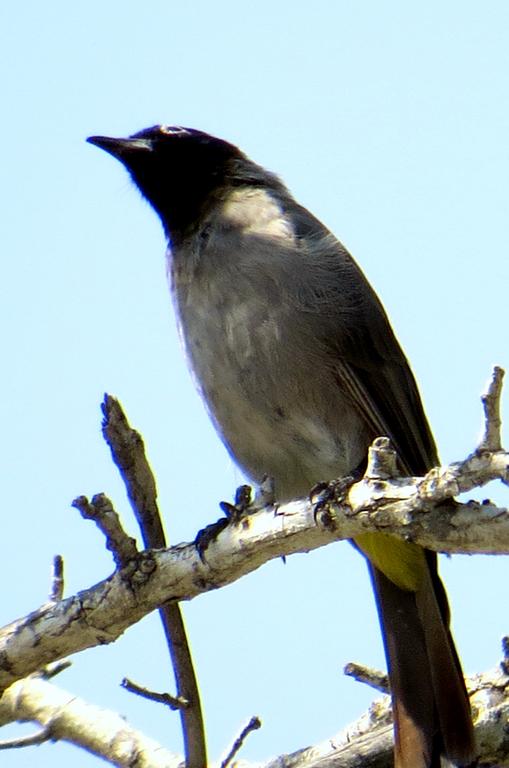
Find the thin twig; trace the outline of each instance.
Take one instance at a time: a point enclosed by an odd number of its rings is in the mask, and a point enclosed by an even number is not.
[[[72,666],[72,662],[68,659],[64,659],[59,661],[53,662],[47,665],[40,670],[39,675],[43,680],[49,680],[61,673]]]
[[[102,406],[103,416],[103,435],[110,448],[114,462],[118,468],[126,486],[127,494],[141,531],[145,547],[158,549],[166,547],[166,540],[157,503],[157,490],[155,480],[146,456],[143,441],[138,432],[131,428],[119,402],[106,393]],[[207,761],[204,724],[198,686],[181,610],[177,603],[166,603],[158,608],[170,655],[177,688],[177,700],[186,700],[190,705],[179,709],[183,734],[186,768],[205,768]]]
[[[52,729],[50,724],[33,734],[20,737],[16,739],[2,740],[0,742],[0,750],[5,750],[9,749],[22,748],[41,744],[51,740],[52,738]]]
[[[502,368],[495,366],[490,379],[486,393],[482,395],[482,403],[484,411],[484,431],[478,449],[480,451],[486,450],[495,452],[501,450],[502,445],[501,438],[501,430],[500,403],[504,373]]]
[[[52,564],[52,571],[50,591],[49,597],[50,601],[55,602],[62,601],[64,589],[64,562],[61,555],[55,555]]]
[[[128,691],[134,694],[155,702],[164,704],[173,710],[180,710],[189,706],[189,702],[184,699],[172,696],[167,693],[159,693],[138,685],[129,679],[125,677],[121,682],[121,686]]]
[[[227,768],[243,745],[248,735],[262,726],[261,720],[257,716],[253,716],[250,720],[242,729],[239,735],[235,740],[225,758],[221,761],[220,768]]]
[[[501,641],[503,657],[500,663],[501,668],[505,675],[509,675],[509,636],[504,636]]]
[[[389,693],[389,682],[388,675],[380,671],[351,661],[350,663],[346,664],[343,670],[344,674],[353,678],[359,682],[366,684],[375,689],[385,694]]]
[[[144,538],[146,548],[160,546],[165,537],[157,502],[157,490],[154,476],[146,458],[143,440],[140,434],[130,426],[119,401],[106,393],[101,407],[103,415],[102,430],[104,438],[111,450],[113,461],[119,470],[125,485],[128,497]]]
[[[118,515],[114,509],[111,501],[103,494],[95,494],[90,503],[84,495],[73,500],[72,505],[79,510],[83,518],[93,520],[106,538],[107,549],[112,552],[115,563],[119,569],[136,559],[138,553],[135,540],[124,531]]]
[[[82,749],[106,761],[108,765],[120,768],[182,768],[182,757],[167,750],[160,744],[134,728],[119,713],[92,704],[46,680],[38,673],[15,682],[0,698],[0,722],[1,726],[14,722],[30,722],[43,729],[52,728],[50,738],[55,741],[64,742],[76,749]],[[37,765],[42,761],[27,759],[25,765]],[[68,762],[73,765],[80,764],[79,756]]]

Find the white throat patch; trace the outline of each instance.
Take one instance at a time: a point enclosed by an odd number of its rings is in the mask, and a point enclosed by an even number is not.
[[[294,233],[290,224],[277,201],[265,189],[240,187],[231,191],[224,203],[221,212],[221,218],[225,219],[228,223],[243,230],[247,234],[256,234],[294,240]]]

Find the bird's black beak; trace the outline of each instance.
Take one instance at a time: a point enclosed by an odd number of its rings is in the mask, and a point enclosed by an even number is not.
[[[87,138],[88,142],[102,149],[117,158],[121,160],[134,153],[145,152],[149,152],[153,150],[153,144],[150,139],[133,137],[129,138],[115,138],[104,136],[92,136]]]

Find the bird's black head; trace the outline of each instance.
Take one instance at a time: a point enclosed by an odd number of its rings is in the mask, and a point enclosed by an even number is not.
[[[225,188],[241,184],[261,184],[264,180],[264,171],[253,163],[235,146],[197,130],[179,127],[156,126],[143,130],[127,138],[113,138],[101,136],[89,137],[88,141],[110,153],[124,164],[142,193],[153,206],[161,218],[166,234],[174,241],[183,237],[192,229]]]

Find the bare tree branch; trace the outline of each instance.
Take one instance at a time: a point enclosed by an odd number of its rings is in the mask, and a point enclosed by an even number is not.
[[[64,588],[64,562],[61,555],[55,555],[52,564],[52,575],[49,599],[52,602],[58,602],[63,598]]]
[[[39,745],[48,741],[52,740],[52,732],[51,723],[40,730],[33,734],[31,734],[14,739],[4,740],[0,741],[0,750],[8,750],[22,748]]]
[[[152,691],[135,683],[127,678],[124,678],[121,683],[121,686],[126,690],[141,697],[164,705],[175,711],[189,706],[189,703],[185,699],[172,696],[167,693],[163,693]]]
[[[103,424],[103,435],[110,448],[114,462],[118,468],[126,486],[127,494],[142,534],[144,545],[147,549],[161,549],[166,547],[166,539],[157,502],[156,482],[145,453],[144,443],[140,434],[131,428],[120,404],[115,398],[105,395],[102,407],[104,417]],[[205,768],[207,761],[204,723],[197,681],[182,614],[179,604],[166,602],[159,606],[159,612],[172,664],[177,690],[176,700],[186,700],[187,706],[177,708],[180,714],[184,743],[186,768]]]
[[[120,768],[131,768],[134,764],[139,768],[182,768],[182,758],[135,730],[122,718],[115,713],[89,704],[36,675],[13,684],[0,699],[0,725],[15,721],[30,721],[51,728],[51,738],[66,740],[84,748]],[[322,743],[258,763],[235,760],[237,768],[392,768],[393,762],[392,728],[390,698],[385,696],[376,700],[361,718]],[[509,734],[507,730],[509,715],[509,679],[502,666],[467,680],[474,715],[476,739],[480,750],[480,767],[485,768],[507,768],[509,764]]]
[[[485,416],[484,433],[479,446],[479,450],[498,451],[502,449],[501,432],[500,403],[504,373],[503,369],[495,365],[485,394],[481,397]]]
[[[261,720],[257,716],[253,716],[242,729],[225,756],[221,761],[220,768],[227,768],[231,763],[245,742],[248,735],[262,726]]]
[[[92,753],[121,768],[132,768],[133,764],[138,768],[182,768],[182,758],[170,752],[132,727],[117,713],[92,705],[37,675],[17,682],[4,692],[0,700],[0,725],[15,721],[24,722],[36,722],[43,726],[43,733],[49,731],[51,739],[67,741]]]
[[[107,549],[112,553],[117,568],[122,568],[128,565],[138,554],[135,540],[127,535],[123,528],[119,517],[113,507],[112,503],[105,494],[95,494],[91,502],[83,495],[73,500],[72,506],[79,510],[84,519],[93,520],[105,537]]]
[[[55,729],[55,715],[59,723],[61,699],[45,719],[17,708],[25,686],[51,685],[39,675],[14,683],[52,661],[91,646],[115,640],[126,628],[167,601],[186,600],[232,582],[274,558],[314,549],[338,539],[353,538],[363,532],[383,531],[438,551],[456,552],[509,553],[509,512],[489,502],[445,503],[454,496],[496,479],[509,483],[509,454],[501,450],[499,407],[502,372],[496,368],[483,402],[486,419],[480,446],[463,461],[431,470],[424,478],[395,478],[396,457],[387,438],[377,438],[370,451],[366,476],[358,483],[342,481],[330,484],[323,495],[318,492],[315,504],[306,499],[278,507],[269,495],[259,495],[250,509],[242,504],[216,537],[211,537],[205,550],[197,551],[196,543],[182,544],[165,551],[127,549],[128,555],[117,558],[123,567],[95,586],[62,601],[58,573],[50,602],[0,631],[0,689],[8,688],[0,700],[0,724],[14,720],[34,720],[45,728],[51,727],[51,738],[67,738]],[[372,705],[369,716],[324,745],[277,758],[277,767],[320,766],[328,762],[337,766],[382,766],[392,764],[390,710],[386,699]],[[505,726],[509,713],[508,696],[507,661],[494,673],[471,680],[472,698],[484,767],[509,765],[509,738]],[[128,491],[149,509],[149,521],[156,501],[149,477],[148,485]],[[95,751],[100,727],[90,724],[93,732],[84,747]],[[116,754],[109,759],[116,765],[125,765]],[[168,765],[176,766],[177,757],[170,754]],[[72,709],[66,698],[64,715]],[[269,762],[264,768],[276,768],[276,762]],[[155,757],[147,765],[159,765]]]
[[[272,559],[314,549],[339,539],[350,539],[366,531],[384,531],[434,550],[459,553],[509,554],[509,512],[490,503],[442,504],[448,496],[498,478],[508,478],[509,455],[504,452],[475,453],[464,461],[431,471],[423,478],[376,480],[366,478],[350,487],[345,499],[327,504],[316,518],[313,504],[303,500],[261,510],[227,526],[207,548],[205,557],[200,557],[194,544],[181,544],[166,551],[143,551],[125,567],[91,588],[59,602],[45,605],[26,617],[10,624],[0,632],[0,689],[55,660],[95,645],[112,642],[130,626],[166,601],[187,600],[237,580]]]
[[[378,670],[353,662],[349,662],[344,667],[343,672],[344,674],[353,678],[358,681],[366,684],[382,693],[387,694],[389,690],[389,680],[388,675]]]

